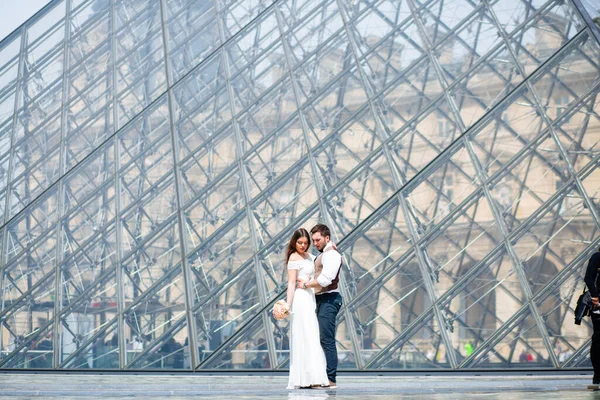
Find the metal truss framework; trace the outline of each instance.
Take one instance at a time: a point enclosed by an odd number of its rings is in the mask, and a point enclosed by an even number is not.
[[[273,0],[54,0],[0,44],[0,368],[119,369],[286,369],[289,361],[288,321],[275,321],[268,310],[285,292],[283,249],[295,228],[326,222],[346,260],[342,278],[343,307],[338,320],[338,345],[341,369],[569,368],[587,366],[591,323],[575,326],[571,319],[576,292],[582,288],[583,264],[600,245],[600,105],[600,33],[579,0]]]

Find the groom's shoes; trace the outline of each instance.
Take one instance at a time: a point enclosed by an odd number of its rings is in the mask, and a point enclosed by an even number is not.
[[[325,386],[310,386],[314,389],[319,389],[323,390],[332,389],[336,389],[337,387],[336,383],[331,381],[329,381],[329,385]]]

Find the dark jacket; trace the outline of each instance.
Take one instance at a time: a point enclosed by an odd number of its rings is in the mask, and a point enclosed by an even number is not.
[[[597,283],[598,270],[600,267],[600,252],[595,252],[591,257],[589,261],[584,280],[589,291],[592,297],[598,297],[598,281]]]

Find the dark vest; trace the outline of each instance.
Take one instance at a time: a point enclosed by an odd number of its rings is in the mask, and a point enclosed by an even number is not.
[[[331,284],[323,288],[317,292],[327,292],[338,288],[339,276],[342,269],[343,259],[341,260],[340,266],[336,275],[334,279],[332,280]],[[322,273],[323,265],[321,259],[321,255],[315,259],[315,279]],[[328,251],[333,251],[333,249],[329,249]],[[324,251],[322,254],[326,253]]]

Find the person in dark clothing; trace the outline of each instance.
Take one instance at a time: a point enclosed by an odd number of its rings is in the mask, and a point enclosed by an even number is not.
[[[598,277],[598,271],[600,268],[600,250],[592,255],[589,261],[585,276],[585,283],[589,291],[592,298],[593,308],[591,316],[593,326],[592,345],[591,343],[590,356],[594,371],[593,380],[593,384],[600,384],[600,309],[598,308],[599,302]]]

